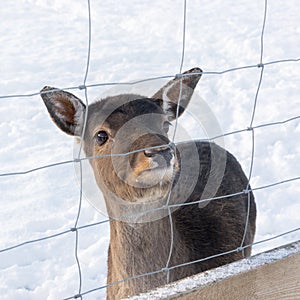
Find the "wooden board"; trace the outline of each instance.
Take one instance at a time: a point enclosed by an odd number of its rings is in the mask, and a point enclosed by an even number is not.
[[[277,300],[300,299],[300,255],[299,253],[290,257],[271,263],[265,265],[249,271],[218,282],[205,287],[176,296],[171,296],[166,299],[176,299],[187,300],[204,299],[209,300],[222,299],[231,300],[252,299]]]
[[[211,300],[238,300],[243,299],[283,300],[300,299],[300,241],[298,241],[263,253],[205,272],[181,280],[140,295],[129,298],[131,300],[152,300],[165,299],[188,300],[196,300],[200,299]]]

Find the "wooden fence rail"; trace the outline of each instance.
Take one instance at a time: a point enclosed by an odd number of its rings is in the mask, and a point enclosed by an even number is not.
[[[202,299],[209,300],[224,299],[229,300],[252,299],[277,300],[300,299],[300,240],[291,244],[262,253],[243,260],[183,279],[150,292],[129,298],[131,300],[149,300],[164,299],[195,300]]]

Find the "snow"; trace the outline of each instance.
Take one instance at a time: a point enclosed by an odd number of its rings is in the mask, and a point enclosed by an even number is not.
[[[86,67],[88,44],[88,18],[87,1],[71,0],[58,1],[16,0],[0,3],[0,30],[1,52],[0,60],[1,96],[36,93],[46,85],[60,88],[82,86]],[[183,1],[119,1],[117,5],[112,1],[91,1],[92,28],[91,58],[87,84],[122,82],[178,73],[181,59],[183,10]],[[78,210],[79,186],[72,163],[21,175],[0,177],[1,202],[0,219],[0,250],[17,244],[68,230],[74,226]],[[207,72],[218,71],[249,65],[258,65],[260,57],[260,37],[263,17],[264,1],[202,0],[187,3],[186,43],[183,71],[198,66]],[[70,232],[55,238],[26,245],[0,254],[0,291],[2,299],[60,299],[78,294],[78,272],[74,254],[75,232]],[[23,171],[54,163],[72,160],[74,141],[59,131],[53,124],[40,97],[36,95],[31,97],[0,98],[0,174]],[[187,133],[194,138],[206,138],[205,134],[212,136],[220,131],[225,133],[249,127],[261,69],[254,67],[219,75],[207,74],[202,77],[198,85],[195,98],[187,114],[181,118]],[[300,162],[300,118],[287,123],[255,129],[255,150],[251,184],[253,188],[299,176]],[[266,65],[257,104],[253,126],[286,120],[300,115],[299,85],[300,61]],[[256,242],[299,227],[299,180],[255,192],[258,212]],[[268,62],[292,58],[299,59],[299,18],[296,0],[268,2],[267,19],[264,38],[263,62]],[[106,263],[109,238],[109,224],[103,224],[79,230],[78,254],[82,270],[82,292],[102,286],[106,283]],[[248,175],[250,170],[251,156],[251,132],[246,131],[217,140],[237,157]],[[78,226],[106,220],[84,197]],[[300,239],[300,232],[296,232],[254,247],[254,254]],[[214,118],[214,128],[199,129],[189,117],[202,115],[199,99]],[[102,87],[88,88],[88,101],[118,88]],[[105,299],[105,289],[84,295],[84,299]],[[84,90],[73,90],[74,95],[84,99]],[[84,191],[88,199],[90,192]]]

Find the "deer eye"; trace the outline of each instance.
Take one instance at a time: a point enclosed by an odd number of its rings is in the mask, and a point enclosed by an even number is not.
[[[105,144],[109,138],[109,137],[106,131],[101,131],[97,132],[97,133],[95,137],[96,141],[97,142],[99,146],[101,146]]]
[[[169,122],[167,121],[163,123],[163,129],[167,134],[169,130],[169,128],[172,124]]]

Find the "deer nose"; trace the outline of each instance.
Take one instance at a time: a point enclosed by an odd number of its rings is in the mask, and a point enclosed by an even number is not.
[[[156,148],[145,150],[144,153],[145,156],[153,159],[157,161],[159,158],[163,158],[165,162],[169,165],[171,161],[174,156],[174,150],[169,147],[158,147],[160,148]]]

